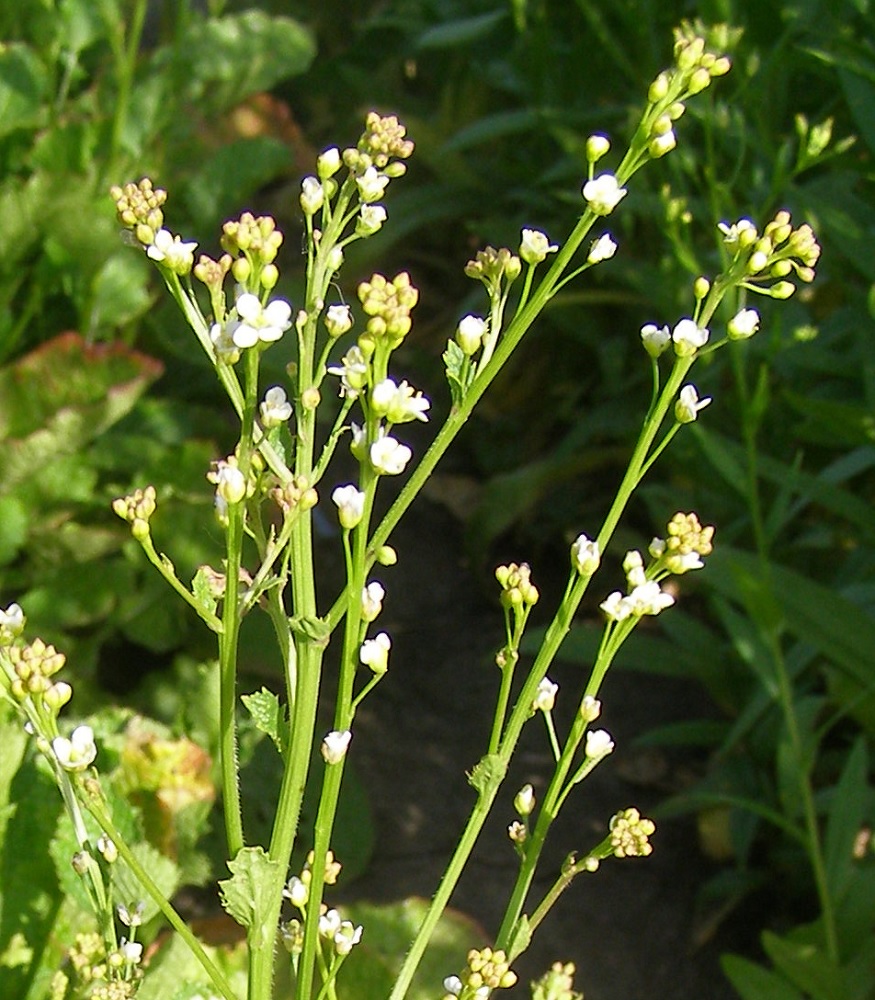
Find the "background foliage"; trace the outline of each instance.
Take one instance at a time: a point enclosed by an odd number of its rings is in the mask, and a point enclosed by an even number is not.
[[[295,186],[313,152],[357,134],[363,112],[372,107],[399,114],[417,143],[417,154],[385,235],[366,243],[345,270],[347,294],[374,263],[409,268],[423,293],[418,342],[405,358],[442,403],[438,357],[448,332],[478,301],[461,267],[478,246],[515,246],[522,224],[562,237],[579,201],[586,135],[629,131],[640,97],[664,60],[671,29],[691,8],[652,0],[383,0],[211,5],[16,0],[0,10],[0,478],[0,602],[21,601],[37,631],[67,649],[79,675],[91,668],[94,700],[106,700],[158,663],[199,655],[198,640],[107,510],[110,498],[150,480],[170,504],[163,530],[191,569],[217,556],[202,527],[203,469],[223,441],[214,388],[142,259],[118,242],[107,185],[149,174],[171,191],[174,227],[204,241],[224,217],[251,205],[274,212],[286,236],[287,293],[294,299],[300,233]],[[565,526],[595,524],[615,484],[640,409],[650,391],[636,333],[643,322],[674,322],[695,276],[715,270],[721,252],[716,223],[746,215],[761,223],[781,207],[812,223],[824,250],[816,284],[780,311],[760,302],[762,330],[743,352],[721,351],[697,388],[716,400],[642,492],[623,545],[643,545],[669,509],[693,510],[718,527],[716,556],[686,610],[665,617],[664,632],[629,644],[628,667],[685,676],[705,687],[721,714],[650,735],[651,740],[693,747],[710,761],[704,782],[670,808],[708,810],[711,849],[728,863],[707,893],[731,904],[765,885],[800,903],[814,923],[762,939],[768,967],[733,958],[725,965],[742,997],[866,997],[874,896],[872,859],[854,861],[852,849],[874,816],[867,758],[875,733],[875,520],[872,515],[875,418],[873,365],[875,22],[868,0],[788,0],[780,5],[713,0],[694,9],[702,21],[733,26],[734,70],[680,122],[680,147],[639,182],[618,216],[620,255],[587,283],[558,295],[537,335],[516,357],[455,458],[455,470],[480,483],[465,524],[473,565],[490,570],[492,553],[512,543],[535,560],[558,551]],[[814,988],[806,950],[831,920],[836,941]],[[184,709],[153,676],[150,710],[175,725]],[[592,655],[586,627],[576,632],[577,656]],[[806,828],[806,801],[819,819]]]

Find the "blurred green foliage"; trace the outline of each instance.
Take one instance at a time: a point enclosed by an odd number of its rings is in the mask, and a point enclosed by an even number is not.
[[[644,0],[326,0],[318,6],[274,0],[234,14],[171,3],[150,11],[143,0],[9,0],[0,11],[0,433],[0,594],[22,602],[36,626],[77,654],[77,666],[96,662],[119,638],[162,655],[194,641],[107,510],[111,497],[150,480],[173,505],[158,530],[194,569],[215,554],[202,526],[203,472],[222,433],[209,406],[210,386],[190,378],[194,345],[176,343],[141,258],[119,245],[107,185],[149,173],[172,192],[174,227],[200,238],[248,198],[276,200],[294,254],[296,145],[318,149],[356,135],[363,112],[374,106],[400,115],[418,146],[405,190],[390,205],[394,225],[363,249],[410,269],[423,294],[418,366],[437,356],[459,317],[483,306],[461,267],[484,244],[516,246],[522,224],[561,239],[578,207],[588,134],[628,132],[643,92],[665,60],[666,40],[688,5]],[[471,552],[482,562],[495,544],[549,556],[561,525],[596,525],[616,484],[637,417],[649,394],[649,371],[636,333],[643,322],[672,323],[689,307],[691,279],[715,271],[721,250],[717,223],[746,215],[761,225],[781,207],[812,223],[824,250],[816,283],[779,311],[757,300],[763,328],[742,351],[720,351],[697,387],[716,401],[657,467],[619,544],[641,546],[675,509],[691,510],[717,526],[717,552],[701,580],[684,580],[684,607],[665,617],[661,633],[630,642],[626,665],[696,680],[706,688],[723,715],[650,734],[653,742],[698,747],[711,761],[704,781],[672,808],[716,811],[733,864],[704,893],[734,901],[768,883],[808,900],[820,879],[818,921],[763,941],[770,968],[731,958],[725,968],[743,998],[864,997],[871,993],[872,853],[855,860],[852,849],[875,814],[866,755],[875,737],[875,446],[873,151],[875,147],[875,17],[867,0],[709,0],[695,10],[704,22],[732,25],[734,70],[680,121],[678,149],[639,178],[616,220],[619,256],[555,298],[545,322],[508,368],[491,404],[473,422],[456,466],[486,481],[467,524]],[[159,352],[169,368],[149,402],[141,395],[161,370],[134,347]],[[580,628],[571,654],[590,656],[589,632]],[[351,281],[371,263],[364,254],[352,260]],[[804,787],[809,789],[816,822],[805,815]],[[127,346],[94,351],[101,339]]]

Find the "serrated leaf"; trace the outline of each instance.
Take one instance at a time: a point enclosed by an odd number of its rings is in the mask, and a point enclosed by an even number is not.
[[[450,340],[442,357],[445,365],[446,376],[450,387],[453,404],[457,406],[461,404],[467,389],[473,377],[473,368],[469,367],[467,378],[463,376],[464,366],[466,357],[460,346],[455,341]]]
[[[260,691],[247,695],[242,695],[241,700],[249,712],[255,725],[260,731],[269,736],[280,753],[284,753],[282,736],[280,727],[284,719],[284,714],[277,696],[263,686]]]
[[[506,766],[498,754],[487,754],[476,764],[468,778],[470,784],[482,795],[487,795],[496,788],[503,778],[506,772]]]
[[[204,566],[200,566],[192,581],[192,592],[199,606],[206,612],[210,614],[214,614],[216,610],[218,603],[217,599],[213,596],[212,585],[212,573]]]
[[[263,947],[273,930],[267,928],[265,919],[266,905],[279,872],[279,864],[270,858],[261,847],[248,847],[240,850],[233,860],[228,862],[228,867],[232,874],[231,878],[219,882],[219,886],[222,905],[232,918],[247,930],[247,937],[253,947]]]

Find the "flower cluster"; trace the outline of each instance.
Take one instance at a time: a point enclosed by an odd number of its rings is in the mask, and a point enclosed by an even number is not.
[[[142,489],[137,489],[131,494],[125,497],[115,499],[112,503],[112,509],[120,517],[131,525],[131,530],[134,538],[141,541],[148,537],[150,533],[149,522],[156,509],[157,503],[155,488],[150,485]]]
[[[473,949],[468,952],[466,969],[458,976],[451,976],[444,980],[443,985],[446,991],[444,1000],[480,1000],[489,996],[492,990],[512,987],[517,981],[517,976],[511,969],[504,951],[486,947],[480,950]]]
[[[319,930],[320,938],[331,945],[336,956],[342,958],[349,954],[353,947],[361,940],[363,929],[362,925],[354,925],[350,920],[344,920],[336,909],[324,909],[319,918]]]
[[[531,570],[529,565],[525,563],[519,564],[512,563],[495,568],[495,577],[502,589],[501,600],[502,606],[506,608],[523,608],[530,607],[537,603],[539,596],[538,590],[530,580]]]
[[[382,341],[388,344],[390,351],[400,345],[412,326],[410,314],[419,297],[418,289],[412,285],[409,274],[401,272],[391,281],[381,274],[374,274],[370,280],[360,283],[357,292],[363,310],[369,318],[366,325],[368,339],[359,338],[359,345],[365,352]]]
[[[741,219],[731,224],[719,223],[725,247],[732,255],[730,274],[739,276],[740,287],[778,299],[788,299],[795,291],[796,285],[788,278],[792,276],[804,283],[813,282],[820,249],[812,229],[807,223],[794,229],[789,211],[782,210],[766,225],[761,235],[749,219]],[[730,338],[739,339],[752,334],[758,324],[758,316],[737,315],[730,327]]]
[[[624,596],[618,591],[613,592],[601,603],[600,607],[610,621],[619,622],[629,618],[638,618],[645,615],[656,615],[674,603],[674,597],[661,589],[658,581],[648,576],[640,553],[634,550],[627,553],[623,565],[626,575],[628,591]]]
[[[657,575],[671,574],[680,575],[690,570],[703,568],[702,557],[710,555],[713,549],[714,526],[701,526],[696,514],[677,512],[667,524],[667,539],[654,538],[649,547],[649,553],[655,559],[654,570]]]
[[[573,989],[574,984],[573,979],[576,969],[574,963],[567,963],[555,962],[548,971],[538,980],[532,984],[532,1000],[584,1000],[583,994]]]
[[[117,219],[124,228],[132,232],[137,241],[145,247],[151,246],[155,241],[156,234],[163,228],[164,217],[162,207],[166,202],[167,194],[165,190],[153,187],[152,181],[148,178],[144,178],[137,183],[127,183],[123,187],[113,186],[110,191],[116,206]]]
[[[648,839],[655,831],[656,827],[652,820],[642,817],[637,809],[629,808],[616,814],[611,820],[609,825],[610,833],[610,840],[614,856],[619,858],[628,857],[644,857],[652,853],[652,846]]]

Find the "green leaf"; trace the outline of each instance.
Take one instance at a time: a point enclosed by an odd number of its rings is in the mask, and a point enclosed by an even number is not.
[[[53,462],[57,457],[75,453],[130,411],[137,399],[162,372],[159,362],[121,346],[90,345],[77,334],[69,333],[55,338],[13,364],[0,369],[0,488],[7,490]]]
[[[498,754],[487,754],[476,764],[468,778],[469,782],[478,792],[481,796],[487,795],[496,788],[503,778],[506,772],[506,766]]]
[[[62,896],[50,854],[50,846],[61,807],[61,799],[53,779],[34,757],[28,758],[18,767],[23,749],[18,738],[4,727],[4,755],[6,751],[5,738],[9,738],[10,759],[3,769],[6,798],[4,805],[14,804],[14,811],[10,814],[4,807],[5,835],[0,845],[0,953],[7,951],[15,940],[26,943],[36,962],[47,943]],[[23,997],[30,974],[29,963],[10,968],[0,965],[0,997]],[[26,958],[18,947],[18,959]],[[68,868],[71,851],[65,859]]]
[[[213,153],[182,191],[183,197],[193,217],[204,227],[218,224],[228,204],[240,204],[270,182],[294,170],[292,151],[287,143],[268,136],[260,136],[255,138],[241,139],[221,147]]]
[[[844,893],[855,874],[857,864],[854,859],[853,846],[866,817],[868,762],[865,739],[860,735],[848,755],[839,781],[830,797],[824,847],[827,883],[831,895],[837,899]]]
[[[398,903],[383,905],[368,903],[357,903],[341,908],[343,916],[364,928],[361,943],[355,947],[339,973],[338,980],[343,989],[339,991],[340,996],[363,998],[387,996],[398,973],[407,950],[426,914],[428,903],[421,899],[411,898]],[[441,918],[425,952],[406,997],[410,1000],[434,1000],[436,989],[446,976],[464,968],[467,949],[487,938],[485,932],[467,917],[448,909]]]
[[[263,686],[260,691],[247,695],[242,695],[241,700],[249,712],[256,727],[262,732],[269,736],[280,753],[284,753],[282,736],[280,730],[281,724],[284,720],[284,715],[277,696]]]
[[[209,614],[214,614],[219,603],[213,593],[211,580],[212,575],[208,568],[202,565],[198,569],[192,581],[192,593],[200,608]]]
[[[832,962],[827,954],[813,943],[803,940],[794,940],[764,931],[762,938],[763,947],[775,965],[791,982],[814,1000],[843,1000],[846,995],[841,969]]]
[[[250,10],[243,13],[194,21],[180,43],[177,51],[187,78],[196,84],[198,93],[213,107],[219,109],[233,106],[253,94],[270,89],[281,81],[304,72],[315,57],[315,42],[309,30],[292,18],[281,16],[272,17],[259,10]]]
[[[462,401],[466,391],[473,377],[473,369],[469,367],[468,377],[463,379],[462,373],[466,357],[460,346],[454,340],[450,340],[442,357],[445,365],[446,375],[449,385],[454,406],[458,406]]]
[[[805,1000],[804,995],[776,973],[737,955],[725,955],[720,959],[723,971],[743,1000]]]
[[[450,48],[462,46],[489,36],[495,27],[507,19],[508,13],[504,8],[495,11],[451,21],[446,21],[424,31],[416,41],[417,48],[421,50]]]
[[[40,127],[44,119],[48,104],[49,88],[49,76],[39,57],[27,45],[12,42],[0,48],[0,137],[19,129]]]
[[[266,905],[279,872],[279,864],[270,858],[261,847],[248,847],[240,850],[234,859],[227,863],[232,875],[230,879],[222,880],[219,884],[222,905],[230,915],[247,930],[247,937],[253,947],[262,947],[274,932],[274,928],[267,928],[265,917]]]
[[[160,852],[145,840],[130,846],[135,858],[159,888],[166,899],[171,899],[179,886],[179,868],[173,860]],[[130,906],[132,902],[141,900],[146,904],[143,913],[143,921],[148,922],[160,912],[157,903],[147,894],[139,880],[127,864],[120,860],[116,862],[113,875],[113,896],[116,903]]]
[[[21,500],[12,496],[0,496],[0,567],[12,562],[27,540],[29,518],[27,508]]]

